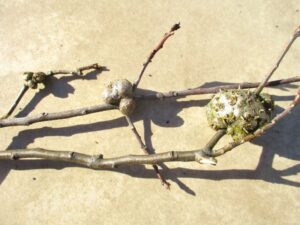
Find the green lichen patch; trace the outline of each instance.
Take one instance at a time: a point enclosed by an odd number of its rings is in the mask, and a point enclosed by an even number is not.
[[[223,90],[216,94],[208,104],[206,110],[207,119],[209,124],[213,129],[217,130],[222,129],[226,129],[228,134],[232,136],[235,141],[241,141],[247,134],[252,133],[259,128],[270,121],[272,112],[274,105],[273,101],[270,95],[266,94],[261,94],[258,96],[254,93],[248,90],[236,89],[230,90]]]

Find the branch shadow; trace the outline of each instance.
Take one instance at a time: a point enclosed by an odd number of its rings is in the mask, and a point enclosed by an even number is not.
[[[73,86],[69,84],[71,81],[79,79],[86,80],[95,80],[99,77],[97,76],[103,72],[108,71],[109,71],[109,69],[105,67],[100,67],[100,69],[98,69],[92,70],[84,75],[64,75],[47,77],[46,80],[47,84],[46,84],[44,89],[37,92],[27,105],[20,111],[17,113],[15,117],[24,117],[30,114],[35,108],[43,99],[49,95],[52,95],[58,98],[67,98],[67,97],[75,92],[75,90]]]
[[[171,180],[187,193],[193,195],[197,194],[180,180],[180,178],[192,178],[216,180],[233,179],[244,179],[263,180],[268,182],[299,187],[299,183],[283,178],[300,172],[300,164],[283,170],[275,170],[272,165],[276,155],[294,160],[300,160],[300,153],[297,148],[300,146],[300,139],[297,138],[300,131],[300,119],[299,121],[300,110],[297,106],[292,115],[285,118],[263,136],[254,140],[252,144],[262,146],[262,153],[256,170],[216,170],[212,171],[187,169],[181,167],[170,169],[164,164],[160,165],[165,178]],[[160,101],[139,102],[136,112],[132,118],[134,122],[142,120],[144,125],[144,136],[145,142],[153,154],[155,152],[155,148],[152,143],[151,136],[152,136],[151,125],[153,123],[162,127],[178,127],[183,125],[184,121],[178,114],[184,109],[191,107],[197,107],[207,105],[208,99],[184,101],[179,101],[176,99]],[[12,149],[25,148],[36,139],[48,136],[70,136],[81,133],[97,132],[122,127],[126,127],[127,123],[124,117],[120,117],[107,121],[100,121],[88,124],[83,124],[57,128],[47,127],[23,130],[13,138],[11,143],[7,149]],[[66,167],[78,166],[70,163],[60,162],[54,162],[46,160],[27,160],[25,161],[18,161],[1,163],[0,180],[0,186],[3,181],[11,169],[26,170],[34,169],[51,168],[60,170]],[[111,171],[126,174],[133,177],[148,179],[155,179],[156,176],[153,170],[142,165],[123,167]],[[275,101],[285,101],[292,100],[295,96],[274,96]],[[139,90],[148,94],[154,92],[147,90]],[[277,108],[277,112],[283,109]]]

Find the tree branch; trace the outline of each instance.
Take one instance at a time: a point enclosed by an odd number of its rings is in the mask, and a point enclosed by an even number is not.
[[[29,125],[33,123],[38,123],[38,122],[54,120],[62,119],[80,116],[98,112],[116,109],[118,109],[118,107],[113,105],[107,104],[100,104],[102,105],[97,105],[71,110],[54,113],[43,113],[33,116],[24,117],[16,118],[10,118],[2,120],[0,120],[0,127],[16,126]]]
[[[141,95],[135,95],[135,98],[139,100],[155,100],[159,99],[161,100],[167,98],[176,98],[185,97],[191,95],[211,94],[219,92],[220,90],[235,89],[247,89],[254,88],[258,87],[260,83],[250,83],[246,82],[248,83],[243,83],[228,85],[223,85],[214,87],[206,88],[202,88],[202,87],[184,90],[178,91],[171,91],[163,93],[159,92],[153,94]],[[266,83],[266,87],[272,87],[280,85],[292,83],[300,81],[300,76],[290,78],[286,79],[276,80],[269,82]]]
[[[54,113],[43,113],[33,116],[24,117],[16,118],[12,118],[4,119],[0,120],[0,127],[17,126],[22,126],[44,121],[63,119],[68,118],[85,115],[102,111],[117,109],[118,107],[113,105],[103,104],[71,110]],[[165,93],[159,93],[146,95],[134,96],[135,99],[142,100],[153,100],[169,98],[177,97],[177,98],[181,97],[185,97],[189,95],[195,95],[208,94],[215,93],[222,89],[229,89],[240,88],[244,89],[257,87],[260,83],[239,83],[241,84],[228,85],[224,85],[211,88],[197,88],[188,90],[178,91],[173,91]],[[267,83],[267,86],[274,86],[296,82],[300,82],[300,77],[295,77],[287,79],[271,81]]]
[[[169,32],[165,33],[165,34],[158,44],[152,51],[148,57],[146,61],[143,65],[142,69],[139,75],[137,80],[133,83],[133,91],[135,91],[135,90],[138,86],[147,67],[149,65],[156,54],[163,46],[166,41],[170,36],[174,35],[175,31],[179,29],[180,29],[180,23],[176,23],[178,24],[173,25]]]
[[[29,89],[28,86],[23,85],[23,86],[17,97],[13,103],[10,107],[7,113],[3,116],[0,118],[3,119],[8,118],[13,112],[19,103],[26,92]]]
[[[32,149],[18,149],[12,150],[0,151],[0,160],[11,160],[28,159],[26,158],[35,159],[43,159],[57,161],[62,161],[74,163],[83,166],[94,169],[106,169],[115,168],[121,166],[129,165],[146,164],[156,164],[164,162],[177,161],[195,161],[199,152],[202,152],[198,150],[194,151],[172,151],[163,153],[148,155],[129,155],[120,157],[110,158],[104,159],[102,155],[88,155],[76,152],[70,151],[62,151],[48,150],[40,148],[36,148]]]

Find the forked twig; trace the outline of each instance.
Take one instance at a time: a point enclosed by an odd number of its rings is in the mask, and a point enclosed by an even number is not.
[[[258,136],[259,136],[276,123],[279,118],[281,118],[287,114],[282,113],[282,114],[277,115],[271,122],[271,123],[266,125],[261,128],[257,129],[254,133],[250,134],[243,138],[243,140],[239,142],[232,142],[220,149],[214,152],[211,148],[205,151],[209,153],[209,155],[213,155],[224,154],[224,152],[228,151],[246,141],[249,141]],[[263,89],[263,88],[267,86],[269,80],[274,73],[280,65],[280,64],[287,53],[290,49],[295,40],[300,36],[300,26],[299,26],[294,33],[292,38],[287,45],[277,61],[276,65],[274,66],[270,72],[261,82],[256,89],[253,96],[258,96]],[[298,102],[299,104],[299,100],[300,88],[297,95],[295,99],[291,105],[291,106],[286,109],[286,113],[290,111]],[[217,134],[215,135],[216,137],[217,143],[225,132],[226,131],[219,130]]]
[[[15,100],[11,106],[8,111],[5,115],[1,117],[1,119],[5,119],[9,117],[13,112],[17,106],[28,89],[31,88],[35,89],[37,87],[36,85],[38,83],[44,83],[44,79],[51,76],[62,74],[66,74],[79,75],[83,75],[83,71],[91,69],[101,69],[106,67],[99,66],[98,63],[93,63],[95,64],[87,65],[89,66],[80,67],[75,70],[52,70],[45,73],[43,72],[25,72],[24,75],[30,74],[31,77],[36,75],[40,77],[44,77],[39,81],[33,81],[35,84],[33,87],[32,87],[25,83],[24,84],[20,92]]]

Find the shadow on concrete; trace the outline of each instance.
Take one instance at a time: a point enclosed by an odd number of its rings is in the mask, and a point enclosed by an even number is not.
[[[75,89],[68,83],[74,80],[80,79],[85,80],[96,80],[98,75],[103,72],[105,71],[109,71],[110,70],[105,67],[101,67],[100,69],[94,70],[91,71],[81,76],[82,75],[60,75],[49,77],[47,79],[47,84],[44,89],[36,93],[32,99],[30,101],[15,117],[24,117],[31,113],[35,108],[43,99],[49,95],[52,95],[59,98],[66,98],[71,94],[75,93]]]
[[[296,107],[291,115],[285,118],[263,136],[256,139],[251,143],[262,146],[262,153],[257,166],[256,170],[215,170],[211,171],[180,168],[170,169],[164,164],[160,165],[163,175],[168,179],[173,181],[183,190],[187,193],[193,195],[197,194],[183,183],[179,178],[192,178],[216,180],[233,179],[244,179],[263,180],[267,182],[275,183],[299,187],[300,183],[286,179],[285,177],[294,175],[300,172],[300,164],[283,170],[277,170],[272,167],[273,162],[276,155],[294,160],[300,160],[300,150],[299,152],[300,140],[298,137],[300,132],[300,108]],[[203,106],[207,104],[208,100],[177,101],[176,99],[169,99],[171,100],[140,102],[133,118],[133,122],[143,120],[144,126],[144,141],[153,154],[155,151],[151,138],[152,134],[151,125],[153,123],[162,127],[180,127],[185,121],[178,115],[180,111],[186,108]],[[48,136],[70,136],[81,133],[91,132],[128,126],[123,116],[112,120],[57,128],[45,127],[34,129],[23,130],[13,138],[11,143],[7,149],[25,148],[36,139]],[[66,167],[77,166],[70,163],[60,162],[55,162],[44,160],[28,160],[24,161],[13,161],[1,163],[0,184],[1,184],[11,169],[24,170],[49,168],[58,169],[62,169]],[[144,165],[123,167],[112,171],[129,175],[134,177],[155,179],[156,176],[152,169],[147,169]],[[274,96],[275,101],[291,101],[295,96]],[[139,90],[148,94],[152,92],[148,90]],[[219,85],[224,83],[212,82]],[[288,85],[292,88],[297,87],[293,85]],[[278,112],[283,109],[277,108]],[[227,154],[235,154],[233,152]],[[209,83],[204,85],[210,85]]]

